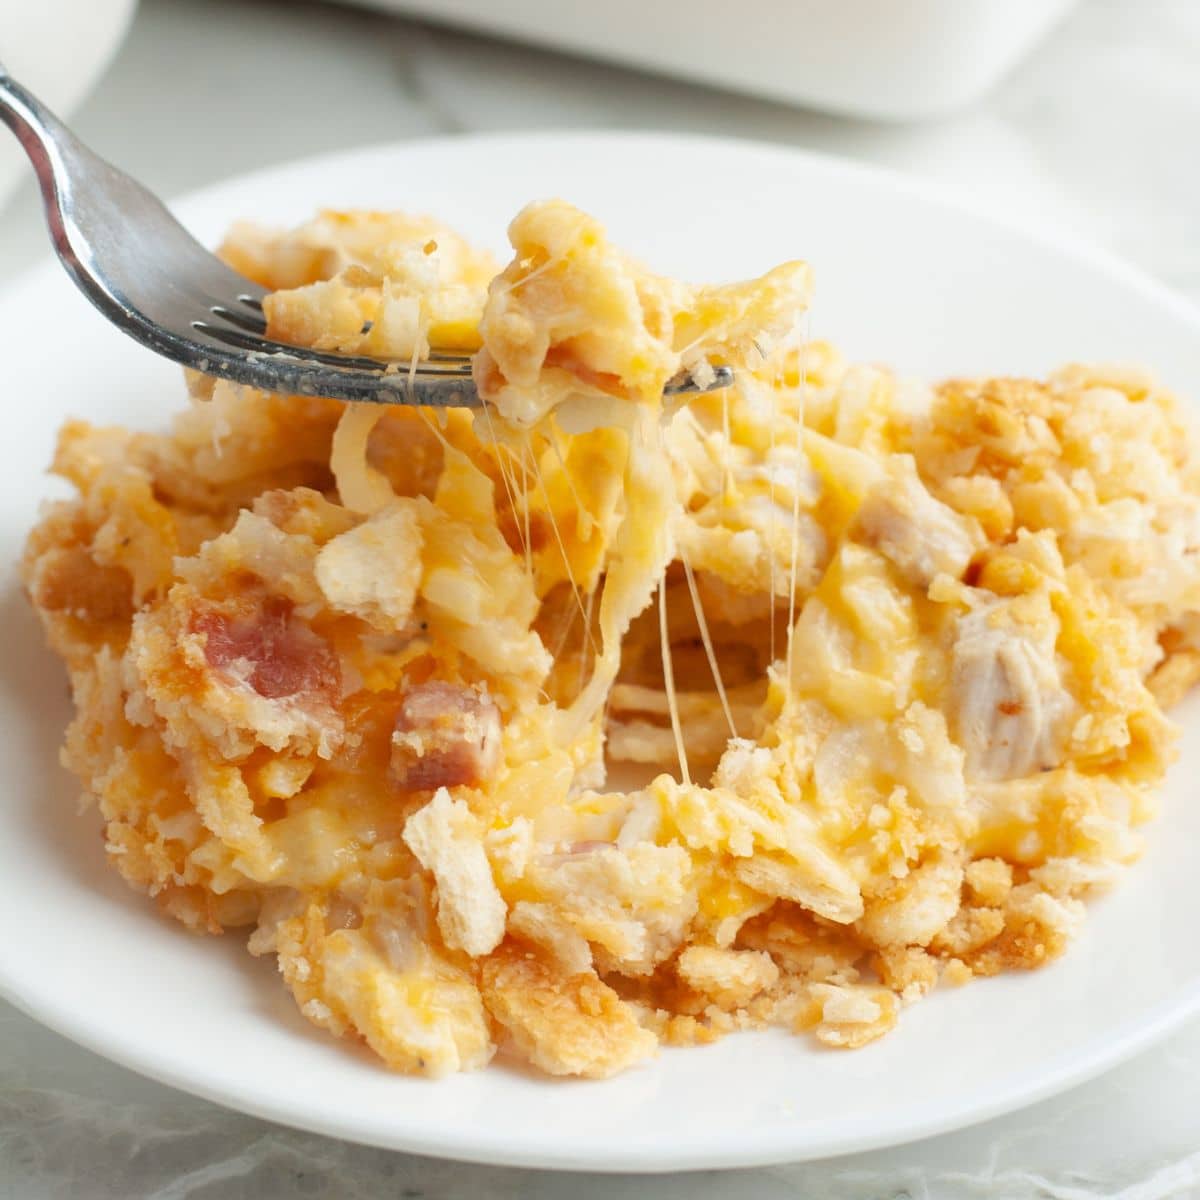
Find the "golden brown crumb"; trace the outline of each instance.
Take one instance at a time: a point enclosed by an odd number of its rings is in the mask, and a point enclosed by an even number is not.
[[[1162,707],[1170,707],[1179,702],[1200,680],[1200,649],[1182,648],[1173,652],[1156,668],[1147,681],[1148,687]]]
[[[832,977],[849,978],[855,974],[855,964],[866,954],[866,948],[853,934],[852,930],[822,923],[793,904],[781,903],[764,915],[748,921],[739,935],[738,945],[764,951],[790,976],[821,981]]]
[[[548,1074],[605,1078],[654,1052],[656,1038],[638,1025],[631,1008],[591,972],[565,976],[548,958],[525,943],[509,938],[480,963],[480,986],[488,1011],[501,1024],[523,1055]]]
[[[1010,904],[1001,933],[988,940],[978,949],[962,953],[959,957],[978,975],[988,975],[1011,969],[1034,969],[1063,954],[1080,920],[1079,902],[1064,903],[1035,888],[1017,905]]]
[[[977,903],[983,905],[999,905],[1005,902],[1011,890],[1013,881],[1013,870],[1010,864],[998,858],[976,859],[967,866],[964,873],[964,880],[970,897]]]
[[[690,1015],[677,1015],[668,1019],[662,1034],[664,1043],[673,1046],[689,1046],[710,1044],[718,1040],[721,1035],[708,1023]]]
[[[715,947],[690,946],[681,953],[676,965],[680,977],[688,986],[704,995],[720,1008],[728,1011],[742,1008],[761,992],[775,983],[779,976],[778,968],[769,956],[763,952],[726,950]]]
[[[884,1035],[896,1024],[899,1008],[896,994],[885,988],[848,985],[814,984],[810,989],[814,1001],[819,1008],[819,1016],[815,1029],[816,1038],[825,1045],[837,1048],[859,1048]]]
[[[908,1003],[922,997],[936,985],[938,977],[938,961],[922,948],[914,946],[887,947],[876,955],[874,961],[881,982]]]
[[[931,945],[937,952],[962,955],[979,949],[999,936],[1005,927],[1005,917],[1002,909],[979,906],[969,906],[961,909],[956,915],[938,934]]]
[[[960,959],[952,958],[946,962],[942,972],[941,979],[949,986],[961,986],[971,981],[974,977],[974,972],[964,963]]]

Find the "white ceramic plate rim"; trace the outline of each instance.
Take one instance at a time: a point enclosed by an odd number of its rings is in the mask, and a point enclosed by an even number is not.
[[[1099,1074],[1168,1034],[1200,1009],[1200,976],[1163,1002],[1108,1031],[1106,1037],[1044,1061],[1041,1069],[1000,1086],[976,1088],[969,1103],[957,1108],[941,1104],[914,1107],[885,1126],[844,1121],[837,1132],[816,1144],[797,1144],[795,1135],[777,1127],[727,1143],[716,1130],[704,1146],[638,1145],[603,1154],[535,1140],[517,1146],[482,1129],[406,1132],[390,1126],[369,1127],[328,1113],[317,1114],[302,1093],[254,1085],[234,1088],[205,1077],[204,1071],[171,1063],[134,1031],[92,1020],[86,1007],[40,987],[36,970],[22,973],[17,964],[0,961],[0,995],[48,1027],[92,1051],[155,1080],[246,1113],[326,1135],[423,1154],[486,1163],[611,1171],[655,1171],[745,1166],[842,1154],[910,1141],[957,1129],[1035,1102]],[[230,186],[269,182],[273,176],[305,165],[336,173],[357,161],[452,145],[465,153],[474,143],[542,154],[566,143],[611,151],[619,141],[676,147],[685,141],[703,155],[735,154],[804,162],[824,173],[859,179],[1013,233],[1062,259],[1091,268],[1121,288],[1136,293],[1200,335],[1200,311],[1145,274],[1108,253],[1057,232],[1036,229],[983,210],[932,185],[892,172],[817,154],[759,143],[671,134],[590,132],[578,134],[518,134],[474,135],[363,148],[269,168],[220,183],[180,199],[174,207],[183,212],[200,209]],[[28,287],[58,267],[45,263],[14,280],[3,293]]]

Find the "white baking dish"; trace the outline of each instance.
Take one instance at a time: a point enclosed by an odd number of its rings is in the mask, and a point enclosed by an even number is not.
[[[0,0],[0,58],[12,75],[63,116],[68,115],[96,81],[113,56],[130,23],[137,0]],[[28,168],[27,160],[8,131],[0,127],[0,205]]]
[[[893,120],[912,120],[941,115],[977,99],[1031,48],[1078,0],[739,0],[606,0],[588,3],[557,0],[366,0],[374,6],[434,20],[854,116]]]

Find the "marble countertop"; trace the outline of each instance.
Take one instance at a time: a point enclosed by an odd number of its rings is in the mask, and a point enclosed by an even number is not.
[[[601,127],[700,130],[832,151],[935,178],[975,201],[1041,225],[1071,228],[1130,258],[1200,303],[1200,6],[1193,0],[1085,0],[1061,28],[978,108],[933,126],[895,127],[857,123],[366,13],[284,0],[143,0],[125,49],[73,123],[90,142],[167,197],[261,165],[347,145],[467,130]],[[481,1197],[485,1200],[615,1197],[871,1200],[949,1200],[959,1197],[1152,1200],[1200,1195],[1200,1020],[1101,1079],[1023,1111],[958,1133],[904,1147],[818,1163],[725,1173],[657,1177],[565,1175],[444,1163],[358,1147],[246,1118],[147,1081],[83,1051],[0,1003],[0,1200],[131,1200],[239,1200]],[[0,284],[47,252],[35,195],[28,186],[0,213]],[[262,71],[262,46],[270,45],[271,70]]]

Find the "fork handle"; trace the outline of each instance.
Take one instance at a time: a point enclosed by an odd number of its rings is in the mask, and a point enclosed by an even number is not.
[[[47,123],[46,118],[54,119],[45,106],[15,80],[1,61],[0,63],[0,119],[10,126],[24,145],[26,137],[39,133]]]
[[[0,119],[11,128],[32,162],[44,192],[53,186],[51,157],[57,144],[71,138],[71,134],[46,106],[13,78],[0,61]]]
[[[78,279],[74,266],[75,254],[64,218],[64,201],[71,189],[66,163],[89,153],[52,111],[16,80],[0,61],[0,121],[11,128],[32,163],[43,198],[47,221],[56,252],[70,273]]]

